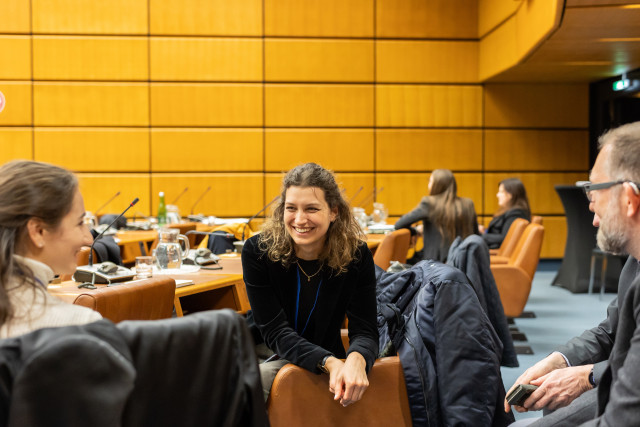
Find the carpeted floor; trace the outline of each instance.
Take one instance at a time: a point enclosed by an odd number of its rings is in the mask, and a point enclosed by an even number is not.
[[[527,336],[527,342],[515,342],[516,345],[528,345],[533,349],[534,355],[518,355],[520,368],[502,368],[503,381],[507,390],[524,371],[539,360],[545,357],[558,346],[571,338],[596,325],[606,317],[606,307],[616,294],[608,293],[601,299],[599,293],[590,294],[574,294],[563,288],[550,286],[560,265],[558,261],[541,261],[533,281],[532,290],[525,310],[535,312],[536,318],[521,318],[515,319],[515,326]],[[541,412],[522,413],[515,413],[516,419],[542,416]]]

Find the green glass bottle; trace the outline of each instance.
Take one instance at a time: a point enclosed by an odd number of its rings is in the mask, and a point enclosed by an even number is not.
[[[160,192],[159,195],[158,213],[157,214],[158,226],[161,227],[167,224],[167,211],[165,201],[165,197],[164,192]]]

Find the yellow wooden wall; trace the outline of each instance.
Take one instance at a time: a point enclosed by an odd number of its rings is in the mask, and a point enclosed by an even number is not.
[[[63,165],[79,173],[87,209],[94,210],[119,190],[122,194],[103,211],[119,212],[131,198],[140,197],[136,210],[147,215],[155,212],[158,192],[165,191],[169,203],[186,187],[190,187],[177,204],[186,214],[203,191],[213,188],[198,205],[197,212],[229,217],[252,215],[277,194],[282,172],[301,162],[315,161],[335,170],[349,198],[364,187],[353,203],[360,204],[374,188],[384,188],[377,198],[397,217],[412,208],[426,191],[429,174],[435,168],[451,168],[457,176],[461,196],[471,197],[485,222],[495,210],[498,180],[515,175],[525,180],[535,214],[543,215],[547,232],[543,256],[562,257],[566,230],[562,207],[552,186],[587,178],[588,89],[586,85],[484,84],[478,78],[482,38],[518,11],[512,0],[492,0],[480,8],[476,0],[120,0],[2,0],[0,6],[0,89],[8,99],[5,111],[0,114],[0,164],[12,158],[29,158]],[[365,207],[370,212],[371,197]]]

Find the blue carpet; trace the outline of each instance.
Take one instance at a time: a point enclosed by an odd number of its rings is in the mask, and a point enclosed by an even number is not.
[[[515,319],[515,326],[527,336],[527,342],[515,342],[516,345],[528,345],[534,350],[534,355],[518,355],[520,367],[516,368],[501,368],[505,389],[508,390],[518,377],[529,367],[548,355],[559,345],[580,334],[585,330],[595,326],[606,317],[606,307],[616,295],[608,292],[601,300],[599,293],[590,294],[574,294],[565,289],[551,285],[559,267],[559,261],[541,261],[534,278],[532,288],[525,311],[534,311],[536,318],[521,318]],[[541,412],[522,413],[515,413],[516,419],[541,416]]]

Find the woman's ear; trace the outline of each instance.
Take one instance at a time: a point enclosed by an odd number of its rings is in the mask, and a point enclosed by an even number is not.
[[[45,240],[44,237],[45,228],[44,223],[40,218],[33,217],[28,220],[26,228],[27,228],[27,232],[28,240],[27,244],[31,243],[33,245],[38,248],[43,248]]]
[[[330,222],[334,222],[338,216],[338,209],[339,208],[335,207],[331,209],[330,218]]]

